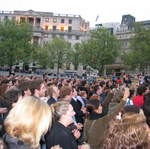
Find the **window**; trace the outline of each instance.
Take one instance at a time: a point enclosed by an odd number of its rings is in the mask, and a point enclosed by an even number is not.
[[[49,22],[49,18],[45,18],[45,22]]]
[[[74,69],[77,70],[78,68],[77,64],[76,66],[75,64]]]
[[[81,38],[78,36],[76,36],[76,40],[79,40]]]
[[[68,32],[71,32],[72,30],[72,26],[69,26],[68,28]]]
[[[72,24],[72,20],[70,18],[69,20],[69,24]]]
[[[56,31],[57,28],[55,27],[57,26],[53,26],[53,31]]]
[[[8,16],[5,16],[4,19],[7,20],[8,18]]]
[[[61,19],[61,23],[64,23],[64,19]]]
[[[46,32],[48,29],[48,25],[46,25],[45,28]]]
[[[21,17],[20,19],[20,23],[25,23],[25,17]]]
[[[36,23],[40,24],[41,20],[40,18],[36,18]]]
[[[34,44],[38,44],[39,42],[39,37],[35,36],[33,36],[33,42]]]
[[[87,29],[87,25],[85,25],[85,29]]]
[[[56,23],[57,22],[57,18],[53,18],[53,23]]]
[[[87,66],[85,64],[83,67],[83,70],[86,70]]]
[[[29,16],[28,21],[31,25],[32,24],[34,23],[34,18],[30,17]]]
[[[62,25],[60,29],[63,33],[64,31],[64,27]]]

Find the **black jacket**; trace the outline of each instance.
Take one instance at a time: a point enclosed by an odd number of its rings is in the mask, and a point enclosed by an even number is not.
[[[81,102],[78,100],[75,101],[73,98],[71,101],[71,105],[72,105],[74,110],[76,114],[75,113],[75,118],[77,123],[82,123],[83,125],[84,119],[84,114],[81,110],[82,106]]]
[[[72,136],[72,131],[71,133],[70,129],[66,128],[65,126],[58,122],[57,122],[55,123],[54,123],[50,131],[46,134],[45,138],[46,142],[46,149],[50,149],[52,146],[57,145],[61,145],[59,146],[63,148],[61,149],[76,149],[78,148],[77,143],[73,135]]]

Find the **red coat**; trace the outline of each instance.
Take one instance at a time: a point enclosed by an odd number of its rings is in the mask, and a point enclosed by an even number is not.
[[[142,107],[144,103],[144,96],[142,95],[138,95],[137,97],[136,95],[133,99],[133,104],[137,106],[138,107]]]

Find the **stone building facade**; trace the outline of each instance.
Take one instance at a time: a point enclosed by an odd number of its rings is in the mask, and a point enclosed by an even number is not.
[[[81,41],[89,39],[89,31],[90,29],[89,22],[83,19],[80,15],[73,14],[58,14],[51,12],[42,12],[30,10],[26,11],[0,11],[0,21],[2,21],[5,19],[15,19],[18,23],[22,22],[26,22],[30,23],[33,27],[33,35],[32,40],[33,42],[38,44],[42,44],[45,42],[51,41],[54,37],[62,37],[72,45],[72,46],[77,43],[80,43]],[[80,74],[84,73],[83,67],[81,66],[80,65],[77,71],[79,72],[76,72]],[[73,66],[72,64],[70,68],[68,71],[75,71]],[[55,67],[54,70],[50,70],[55,72]],[[62,72],[63,72],[63,70],[59,71]]]

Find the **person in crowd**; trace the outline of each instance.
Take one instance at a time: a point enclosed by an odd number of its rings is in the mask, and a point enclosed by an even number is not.
[[[149,149],[150,147],[150,128],[149,130],[147,123],[146,125],[146,120],[142,110],[139,110],[139,108],[133,105],[128,105],[130,106],[125,106],[123,112],[120,112],[122,113],[118,115],[113,117],[111,121],[109,123],[108,132],[106,136],[103,144],[102,149],[121,149],[119,148],[126,149]]]
[[[19,85],[18,88],[21,90],[23,98],[25,96],[31,96],[31,94],[32,94],[30,89],[31,87],[31,81],[29,80],[22,80]]]
[[[60,89],[60,100],[69,101],[70,102],[72,98],[72,88],[69,86],[62,86]]]
[[[4,125],[6,132],[6,134],[4,136],[4,141],[9,149],[38,149],[41,136],[45,134],[51,126],[52,118],[52,114],[51,109],[48,105],[48,104],[40,100],[36,97],[31,96],[27,96],[23,98],[25,99],[19,101],[11,110],[5,120]]]
[[[73,91],[71,87],[69,86],[62,86],[60,89],[60,99],[58,100],[63,101],[68,101],[70,104],[73,96]],[[76,131],[77,134],[77,132],[80,133],[79,130],[82,129],[83,125],[82,126],[80,122],[79,124],[76,120],[75,115],[72,116],[73,121],[72,126],[70,128],[75,131]],[[72,127],[73,125],[73,129]]]
[[[3,111],[4,109],[3,113],[1,113],[0,121],[1,127],[0,136],[2,137],[5,132],[4,127],[3,129],[3,124],[5,119],[8,114],[8,113],[17,102],[22,99],[22,95],[20,90],[16,88],[12,88],[10,89],[4,93],[3,97],[1,97],[0,102],[0,106],[1,104]]]
[[[116,81],[118,85],[121,85],[123,82],[119,76]]]
[[[31,83],[31,92],[33,96],[40,97],[44,97],[45,96],[46,88],[44,81],[45,80],[39,79],[35,80],[34,79]]]
[[[77,92],[75,88],[73,88],[73,96],[71,101],[71,105],[72,105],[74,110],[76,114],[75,115],[76,122],[79,123],[83,124],[84,120],[84,119],[86,112],[85,108],[82,108],[82,105],[80,101],[76,98],[77,96]]]
[[[129,90],[130,94],[126,102],[126,105],[133,105],[133,100],[132,100],[134,95],[134,91],[135,93],[134,89],[131,89]]]
[[[44,80],[40,79],[36,79],[38,80],[33,80],[31,84],[31,92],[33,96],[37,97],[41,100],[45,102],[49,101],[48,100],[47,96],[46,98],[47,86]],[[42,136],[40,141],[41,147],[41,149],[45,149],[45,141],[44,136]]]
[[[101,86],[100,85],[95,85],[94,88],[93,86],[94,92],[92,96],[97,96],[100,102],[100,97],[101,99],[100,95],[101,95],[103,90]]]
[[[130,86],[132,82],[130,76],[131,75],[125,75],[123,79],[123,81],[126,85],[128,88]]]
[[[46,102],[47,102],[48,99],[46,97],[47,86],[46,85],[44,81],[45,80],[41,80],[40,79],[32,81],[31,86],[31,92],[33,96],[37,97]]]
[[[121,102],[116,107],[112,112],[106,115],[103,115],[102,111],[102,107],[99,102],[95,99],[91,99],[87,105],[87,111],[90,113],[85,121],[84,126],[84,140],[88,143],[89,143],[92,149],[100,149],[104,140],[105,136],[107,132],[108,123],[114,114],[116,114],[116,112],[118,112],[125,103],[127,98],[129,95],[129,89],[127,88],[125,88],[124,95]]]
[[[144,103],[144,95],[146,91],[146,87],[144,85],[140,85],[137,89],[137,96],[133,97],[133,104],[137,106],[138,107],[142,108]]]
[[[55,85],[50,85],[52,86],[48,87],[48,92],[47,90],[49,98],[47,102],[49,105],[50,105],[58,101],[59,94],[59,90],[57,86]]]
[[[7,106],[3,104],[4,102],[4,97],[3,97],[7,91],[7,84],[0,84],[0,137],[2,137],[3,133],[2,134],[2,129],[4,118],[6,116],[4,116],[8,111],[7,107],[5,107]]]
[[[88,93],[87,88],[83,87],[78,87],[78,96],[76,98],[81,102],[82,106],[82,107],[86,107],[87,101],[87,94],[88,96],[87,91]]]
[[[20,89],[16,88],[11,88],[13,89],[10,89],[4,94],[3,99],[1,102],[2,105],[8,109],[8,111],[11,110],[12,107],[20,100],[22,100],[22,93]]]
[[[150,93],[149,93],[145,95],[144,98],[144,102],[143,109],[146,119],[146,121],[149,127],[150,127]]]
[[[77,149],[78,147],[75,136],[78,138],[80,137],[77,131],[73,131],[74,135],[72,135],[72,133],[68,127],[69,125],[73,123],[73,119],[72,118],[75,114],[75,113],[72,106],[69,101],[59,101],[54,104],[52,104],[53,113],[54,117],[54,122],[50,131],[49,130],[45,137],[46,143],[46,148],[48,149],[53,146],[55,145],[59,145],[64,149]]]

